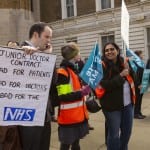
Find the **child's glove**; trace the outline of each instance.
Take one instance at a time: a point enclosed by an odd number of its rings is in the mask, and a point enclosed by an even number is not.
[[[84,96],[88,95],[91,91],[90,87],[87,85],[82,88],[84,89],[81,89],[81,93],[83,97]]]

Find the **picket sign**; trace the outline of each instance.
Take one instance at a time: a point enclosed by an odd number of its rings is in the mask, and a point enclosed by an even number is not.
[[[23,51],[16,49],[4,47],[0,47],[0,126],[11,125],[36,126],[43,126],[44,124],[46,110],[48,98],[49,90],[53,73],[53,71],[56,59],[56,56],[54,55],[42,53],[35,53],[31,55],[26,55]]]

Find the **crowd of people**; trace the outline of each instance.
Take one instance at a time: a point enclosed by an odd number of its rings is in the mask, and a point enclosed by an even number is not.
[[[51,90],[55,83],[57,86],[58,98],[60,102],[59,106],[57,120],[56,118],[54,108],[51,104],[51,96],[49,96],[45,117],[44,126],[14,126],[0,127],[0,149],[5,150],[49,150],[50,146],[51,130],[51,121],[54,121],[58,123],[58,136],[60,143],[60,150],[80,150],[80,140],[89,133],[90,126],[89,125],[89,117],[85,102],[87,96],[89,96],[92,90],[90,87],[81,81],[79,75],[85,63],[81,59],[79,46],[75,42],[71,42],[61,47],[61,54],[63,59],[58,69],[55,68],[50,89]],[[107,150],[127,150],[132,131],[133,123],[133,119],[144,119],[146,116],[141,113],[142,98],[143,94],[140,93],[143,72],[144,68],[137,67],[137,72],[134,72],[128,60],[123,58],[121,55],[121,51],[119,47],[116,43],[109,42],[104,47],[102,51],[103,71],[103,77],[99,84],[106,92],[100,100],[100,104],[105,118],[105,125],[106,135],[105,135]],[[32,25],[29,32],[29,39],[20,44],[14,41],[9,41],[7,44],[8,47],[17,48],[19,47],[24,49],[25,53],[31,55],[34,53],[41,51],[47,53],[52,53],[52,47],[51,42],[53,29],[45,23],[37,23]],[[136,51],[135,53],[142,59],[142,51]],[[147,63],[146,68],[150,68],[150,58]]]

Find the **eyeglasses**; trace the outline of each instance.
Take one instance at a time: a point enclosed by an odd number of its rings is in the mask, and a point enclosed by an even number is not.
[[[108,48],[110,49],[105,49],[105,52],[114,51],[116,49],[114,48]]]

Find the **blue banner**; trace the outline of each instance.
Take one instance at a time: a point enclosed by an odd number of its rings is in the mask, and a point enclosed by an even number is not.
[[[129,59],[129,62],[134,72],[137,72],[137,68],[138,69],[135,63],[132,59]]]
[[[131,57],[134,62],[140,67],[145,68],[145,65],[143,61],[131,50],[127,48],[126,51],[126,56],[130,58]]]
[[[101,56],[99,48],[99,45],[96,43],[90,55],[79,76],[92,88],[95,89],[99,83],[100,81],[103,77],[103,70],[101,60]]]
[[[147,91],[150,84],[150,69],[144,69],[144,71],[142,79],[141,89],[140,93],[145,93]]]

